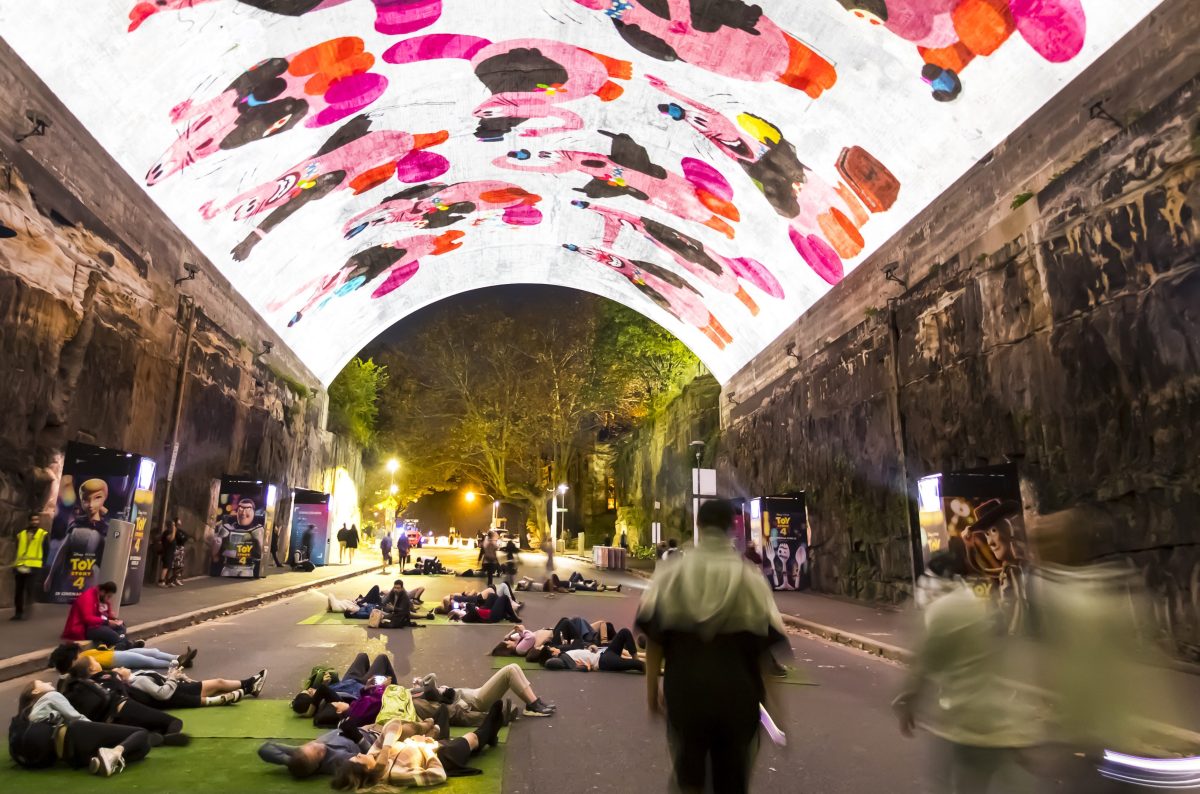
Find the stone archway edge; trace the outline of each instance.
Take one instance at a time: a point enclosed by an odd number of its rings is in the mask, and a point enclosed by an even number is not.
[[[260,594],[251,595],[173,616],[150,621],[129,627],[129,634],[140,639],[146,639],[217,618],[249,610],[261,604],[279,600],[314,589],[380,570],[385,566],[379,564],[297,584]],[[47,669],[47,661],[55,646],[51,646],[0,661],[0,681],[5,681]]]

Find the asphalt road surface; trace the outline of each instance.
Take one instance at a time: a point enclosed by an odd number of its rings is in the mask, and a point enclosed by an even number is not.
[[[904,671],[897,665],[805,635],[790,637],[798,665],[817,686],[780,686],[786,711],[778,720],[789,740],[781,749],[764,739],[754,772],[753,791],[906,794],[922,791],[924,739],[901,739],[888,706]],[[442,684],[476,686],[493,673],[488,652],[506,630],[502,626],[425,628],[420,630],[373,630],[363,626],[309,626],[296,623],[324,609],[323,599],[310,593],[155,638],[150,644],[176,653],[188,645],[201,649],[191,677],[244,677],[263,667],[270,669],[263,697],[289,698],[312,666],[322,662],[344,667],[358,651],[390,651],[401,680],[434,671]],[[558,705],[558,714],[549,719],[521,718],[510,732],[503,791],[524,794],[571,792],[652,792],[668,790],[669,768],[663,724],[650,719],[644,706],[644,679],[630,674],[535,671],[529,674],[536,693]],[[601,580],[624,584],[621,597],[525,594],[524,622],[532,626],[551,626],[561,615],[610,620],[619,627],[631,625],[643,581],[631,576],[600,573]],[[481,580],[434,576],[408,585],[427,584],[426,603]],[[377,584],[386,588],[395,576],[367,574],[332,587],[339,596],[352,597]],[[7,724],[21,687],[33,677],[0,683],[0,714]],[[541,573],[541,555],[527,555],[523,569],[534,575]],[[475,556],[446,554],[449,566],[467,567]],[[559,558],[559,573],[589,566]]]

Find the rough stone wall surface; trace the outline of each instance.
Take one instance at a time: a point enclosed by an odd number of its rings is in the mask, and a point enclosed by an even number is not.
[[[1200,218],[1200,82],[1194,73],[1176,92],[1078,159],[1062,165],[1041,189],[1024,191],[1021,181],[993,187],[997,204],[976,209],[1000,220],[971,238],[949,235],[941,247],[924,234],[897,238],[883,254],[909,283],[887,286],[875,272],[845,289],[859,315],[838,337],[819,340],[770,383],[751,368],[725,387],[746,402],[728,412],[720,464],[727,481],[763,494],[798,488],[807,492],[813,543],[814,586],[822,591],[895,602],[910,592],[911,556],[904,495],[925,474],[1017,461],[1028,520],[1075,505],[1097,506],[1113,519],[1102,527],[1079,528],[1079,539],[1093,559],[1125,561],[1141,569],[1156,603],[1156,627],[1185,656],[1200,657],[1200,461],[1193,436],[1200,425]],[[819,325],[825,303],[801,321]]]
[[[5,408],[0,414],[0,560],[12,559],[12,535],[32,509],[47,509],[54,497],[54,481],[62,462],[42,448],[48,439],[76,440],[145,454],[159,461],[157,500],[161,503],[178,374],[183,358],[186,308],[177,294],[149,281],[142,269],[103,237],[42,207],[12,163],[0,156],[0,223],[16,234],[0,241],[0,400]],[[187,375],[170,511],[195,539],[205,536],[213,479],[223,474],[255,474],[282,487],[323,488],[330,468],[344,467],[355,481],[362,482],[360,450],[321,428],[324,393],[312,394],[315,380],[305,373],[291,375],[271,356],[256,361],[249,340],[236,338],[211,319],[204,306],[222,297],[201,292]],[[59,418],[50,407],[62,390],[65,345],[79,334],[85,314],[84,294],[90,279],[97,284],[89,333],[77,382]],[[200,544],[192,543],[188,573],[201,573]],[[11,603],[11,579],[4,578],[0,605]]]
[[[616,480],[617,509],[614,538],[619,538],[622,529],[627,532],[630,545],[645,545],[651,542],[651,522],[662,522],[663,538],[691,539],[690,513],[691,471],[695,464],[695,450],[689,446],[695,439],[706,442],[701,462],[707,466],[713,461],[720,429],[720,418],[717,402],[721,387],[711,375],[703,374],[688,384],[675,399],[653,417],[613,444],[612,470]]]

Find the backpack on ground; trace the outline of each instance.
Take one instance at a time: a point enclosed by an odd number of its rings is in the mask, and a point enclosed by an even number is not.
[[[10,722],[8,743],[10,757],[19,765],[26,768],[34,769],[52,766],[57,760],[54,735],[57,725],[46,721],[32,722],[28,719],[28,712],[24,712],[13,717]]]
[[[331,685],[338,683],[340,679],[339,675],[334,668],[322,665],[312,667],[309,675],[300,689],[319,688],[322,684]]]

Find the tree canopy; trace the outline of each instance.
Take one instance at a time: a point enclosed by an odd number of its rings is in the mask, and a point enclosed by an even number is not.
[[[375,438],[379,396],[388,383],[388,373],[386,367],[378,365],[371,359],[354,358],[341,372],[329,387],[329,425],[331,429],[349,436],[365,448],[370,448]]]
[[[538,528],[545,527],[547,487],[562,480],[579,440],[589,434],[620,434],[664,404],[683,375],[696,367],[696,359],[682,343],[643,316],[615,303],[589,295],[556,292],[554,305],[527,302],[515,306],[481,295],[470,301],[458,300],[451,311],[430,312],[424,322],[410,322],[398,341],[384,341],[373,350],[389,386],[378,393],[378,448],[401,458],[400,503],[409,502],[428,492],[468,485],[526,509]]]

